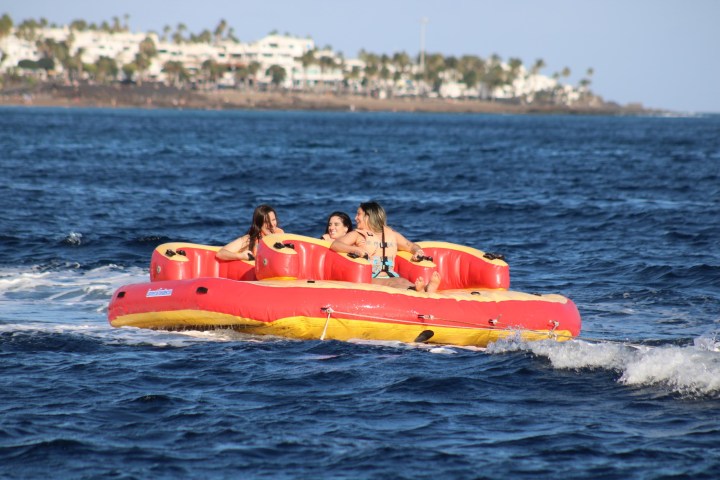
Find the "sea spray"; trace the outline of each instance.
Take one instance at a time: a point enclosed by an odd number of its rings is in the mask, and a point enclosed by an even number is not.
[[[486,351],[491,354],[498,354],[525,351],[548,359],[554,368],[576,370],[580,372],[585,369],[600,369],[613,370],[620,373],[618,380],[621,384],[636,386],[659,386],[668,388],[672,392],[690,396],[720,396],[720,356],[717,352],[717,345],[713,339],[702,337],[695,340],[694,344],[685,346],[667,345],[651,346],[607,341],[591,342],[576,340],[561,343],[552,341],[530,342],[523,342],[513,338],[503,340],[489,345]]]

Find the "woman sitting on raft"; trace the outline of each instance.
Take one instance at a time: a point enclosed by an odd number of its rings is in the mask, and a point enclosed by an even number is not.
[[[326,230],[321,239],[328,241],[332,241],[343,236],[347,233],[353,230],[352,222],[348,214],[344,212],[337,211],[330,214],[326,224]]]
[[[412,283],[398,275],[393,269],[395,257],[398,251],[406,251],[412,253],[412,261],[418,261],[425,256],[421,248],[388,226],[384,209],[376,202],[366,202],[360,204],[355,217],[356,229],[337,239],[332,243],[330,248],[335,251],[343,253],[353,253],[360,256],[368,255],[373,268],[373,283],[400,288],[413,287]],[[422,277],[417,278],[414,286],[417,291],[436,292],[441,280],[439,273],[434,272],[429,282],[425,283]]]
[[[254,260],[259,240],[266,235],[284,233],[284,231],[279,227],[276,212],[271,206],[263,204],[255,208],[253,215],[252,223],[247,234],[234,240],[223,247],[216,254],[216,258],[220,260]]]

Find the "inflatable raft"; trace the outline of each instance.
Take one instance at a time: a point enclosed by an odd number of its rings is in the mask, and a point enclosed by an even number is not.
[[[372,267],[368,260],[330,251],[328,242],[298,235],[283,234],[264,237],[259,243],[255,261],[220,261],[214,257],[220,247],[184,243],[167,243],[156,248],[152,255],[149,282],[123,286],[114,293],[108,309],[110,325],[170,330],[227,328],[252,334],[271,335],[300,339],[369,340],[417,342],[481,347],[508,336],[517,335],[524,340],[556,339],[567,340],[580,334],[581,318],[572,300],[556,294],[531,294],[508,290],[510,277],[508,264],[500,257],[471,248],[444,242],[418,242],[428,258],[420,262],[412,262],[408,253],[400,252],[396,258],[396,271],[413,283],[418,276],[428,279],[434,270],[443,278],[437,293],[428,293],[371,284]]]

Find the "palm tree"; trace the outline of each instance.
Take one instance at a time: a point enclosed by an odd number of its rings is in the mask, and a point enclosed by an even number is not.
[[[173,36],[173,40],[175,44],[179,44],[183,43],[184,39],[184,33],[187,29],[187,26],[183,23],[179,23],[176,28],[176,32]]]
[[[172,29],[169,25],[165,25],[163,28],[163,34],[161,38],[161,39],[163,42],[167,42],[169,35],[172,30]]]
[[[546,66],[545,61],[540,58],[535,61],[535,62],[531,70],[531,74],[533,75],[537,75],[540,71],[540,70]]]
[[[219,42],[222,38],[225,31],[227,27],[227,23],[225,19],[221,19],[216,28],[214,32],[215,39],[215,43],[219,43]]]
[[[324,55],[319,58],[319,63],[321,71],[321,78],[322,90],[324,90],[325,83],[324,76],[326,70],[335,68],[336,66],[335,60],[329,55]]]
[[[495,100],[495,90],[501,86],[507,84],[507,75],[505,71],[500,63],[493,63],[489,70],[486,73],[483,78],[483,83],[485,83],[489,90],[491,100]]]
[[[315,55],[316,49],[311,49],[313,50],[308,50],[303,53],[299,58],[300,61],[303,67],[303,76],[304,80],[303,91],[307,85],[307,68],[317,62]]]
[[[374,88],[374,84],[375,78],[379,72],[379,57],[375,54],[371,53],[361,50],[359,56],[360,58],[365,64],[364,72],[365,78],[366,93]]]
[[[406,75],[408,67],[411,65],[411,60],[409,56],[405,51],[393,54],[392,61],[395,71],[393,78],[396,83],[400,81]]]
[[[250,74],[249,70],[247,66],[240,66],[235,69],[234,76],[235,81],[236,85],[240,82],[243,86],[243,90],[245,90],[247,83],[247,79]]]
[[[252,61],[247,67],[249,75],[252,77],[253,81],[253,85],[256,90],[257,88],[257,73],[261,67],[260,63],[256,61]]]

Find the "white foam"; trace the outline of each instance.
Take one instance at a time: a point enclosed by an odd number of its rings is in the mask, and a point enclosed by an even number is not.
[[[31,303],[36,306],[43,305],[53,308],[59,305],[69,305],[74,308],[81,307],[98,312],[104,312],[112,295],[116,289],[125,284],[147,281],[147,270],[137,267],[120,267],[113,264],[89,270],[83,270],[70,265],[64,270],[41,270],[37,268],[0,268],[0,303]]]
[[[575,340],[559,343],[551,341],[531,342],[521,342],[516,339],[505,340],[489,345],[487,353],[500,353],[520,351],[528,351],[538,356],[547,358],[554,367],[560,369],[600,369],[613,370],[620,373],[618,380],[622,384],[636,386],[658,386],[683,395],[695,396],[720,395],[720,345],[713,336],[696,338],[693,345],[681,346],[672,345],[648,346],[610,342],[592,343],[580,340]]]

